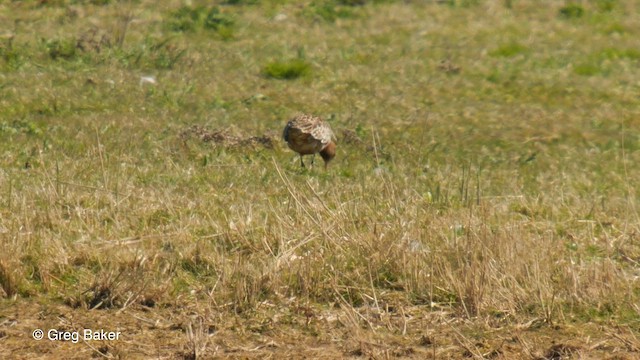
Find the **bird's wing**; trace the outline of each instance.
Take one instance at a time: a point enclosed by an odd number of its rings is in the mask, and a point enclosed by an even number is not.
[[[335,136],[332,131],[328,123],[324,122],[321,118],[315,116],[304,114],[299,114],[289,121],[284,131],[283,136],[287,142],[291,131],[295,129],[301,133],[306,134],[310,134],[315,140],[319,141],[324,145],[326,145],[333,140],[335,140]]]
[[[316,139],[320,141],[324,145],[329,143],[335,139],[335,136],[332,131],[329,125],[326,122],[322,121],[312,128],[311,135]]]

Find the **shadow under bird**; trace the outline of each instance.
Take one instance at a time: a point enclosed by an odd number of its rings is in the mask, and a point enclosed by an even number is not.
[[[291,149],[297,152],[300,156],[301,167],[305,167],[303,160],[303,155],[314,155],[318,152],[323,159],[326,169],[329,162],[335,157],[336,151],[336,138],[328,123],[316,116],[305,114],[300,114],[293,117],[286,125],[283,132],[283,138]]]

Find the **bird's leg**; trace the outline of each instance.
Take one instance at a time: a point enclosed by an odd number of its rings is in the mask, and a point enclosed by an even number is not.
[[[305,166],[303,161],[303,157],[304,156],[300,155],[300,159],[301,167],[304,168],[305,168]]]
[[[312,154],[311,168],[312,167],[314,167],[315,154],[316,153]]]

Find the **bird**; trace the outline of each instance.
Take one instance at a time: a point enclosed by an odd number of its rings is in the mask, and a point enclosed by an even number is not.
[[[303,155],[314,155],[318,152],[323,159],[326,170],[328,163],[336,156],[336,138],[328,123],[324,121],[319,117],[307,114],[298,114],[289,120],[284,129],[283,134],[283,138],[287,143],[289,148],[297,152],[300,156],[301,168],[305,167],[303,159]]]

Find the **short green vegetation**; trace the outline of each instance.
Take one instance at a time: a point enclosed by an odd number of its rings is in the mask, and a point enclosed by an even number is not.
[[[525,0],[377,1],[316,0],[218,1],[92,1],[0,1],[0,358],[49,356],[53,358],[413,358],[417,359],[638,358],[640,229],[640,20],[637,0],[549,1]],[[326,172],[318,155],[312,168],[300,169],[298,157],[280,139],[286,120],[300,111],[326,118],[337,138],[337,155]],[[35,328],[99,327],[123,331],[125,342],[78,344],[26,340]]]
[[[306,75],[310,73],[311,65],[307,61],[300,59],[294,59],[287,61],[277,61],[269,62],[263,69],[263,74],[268,77],[276,79],[295,79]]]

